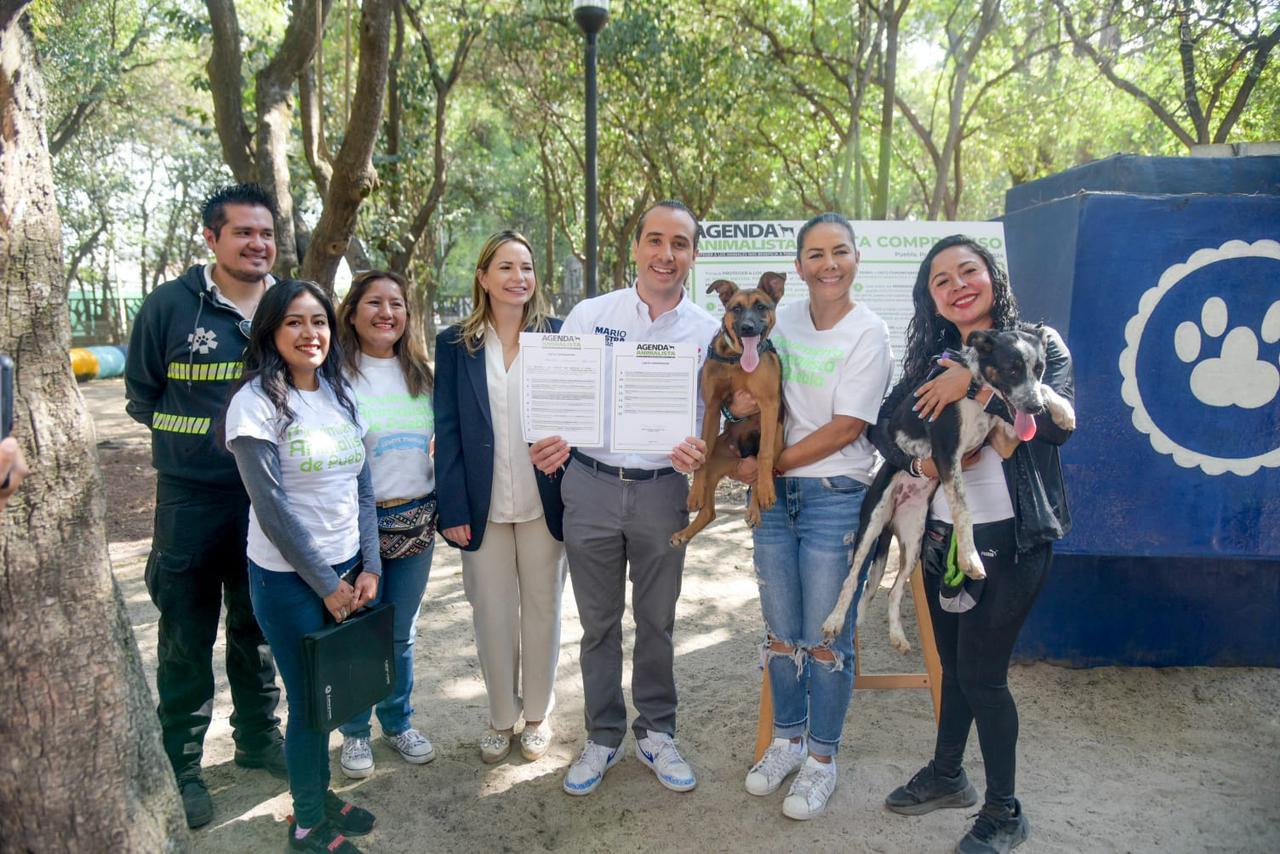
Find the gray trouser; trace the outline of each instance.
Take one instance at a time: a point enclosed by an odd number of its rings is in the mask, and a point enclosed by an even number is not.
[[[688,480],[682,475],[670,474],[647,481],[623,481],[614,476],[598,473],[573,459],[562,481],[565,545],[572,584],[583,630],[580,655],[588,736],[594,742],[614,749],[625,738],[627,714],[622,688],[622,618],[625,605],[625,585],[629,563],[636,634],[633,655],[632,695],[638,714],[632,729],[642,738],[647,729],[674,735],[677,700],[673,669],[674,647],[672,638],[685,551],[669,544],[670,537],[688,524]]]

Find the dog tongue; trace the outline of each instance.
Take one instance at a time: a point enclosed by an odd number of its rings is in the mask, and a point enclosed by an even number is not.
[[[759,361],[758,344],[759,346],[760,336],[744,337],[741,339],[743,344],[743,352],[740,363],[742,368],[749,373],[753,372],[757,368]]]
[[[1029,441],[1034,438],[1037,429],[1034,416],[1020,410],[1015,409],[1014,416],[1014,427],[1015,431],[1022,441]]]

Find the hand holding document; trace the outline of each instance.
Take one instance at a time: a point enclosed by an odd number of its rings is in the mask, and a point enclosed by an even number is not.
[[[604,442],[603,416],[604,412],[603,389],[606,352],[604,336],[584,336],[532,333],[520,333],[521,360],[522,428],[524,441],[531,443],[550,436],[559,436],[571,446],[595,447]]]
[[[612,436],[611,450],[615,452],[668,454],[690,436],[696,436],[696,375],[698,367],[697,346],[691,343],[667,343],[619,342],[614,345]]]

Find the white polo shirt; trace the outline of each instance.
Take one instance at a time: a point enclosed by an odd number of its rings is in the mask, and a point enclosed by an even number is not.
[[[651,320],[648,307],[639,297],[633,285],[576,304],[564,322],[560,333],[568,335],[598,334],[605,337],[611,354],[606,360],[604,384],[604,428],[605,446],[592,448],[584,447],[577,449],[604,464],[628,468],[657,469],[671,466],[671,461],[666,455],[626,453],[613,453],[609,445],[612,433],[612,346],[615,342],[690,343],[697,345],[699,368],[705,359],[708,346],[720,326],[719,321],[683,295],[676,307]],[[700,395],[695,430],[700,429],[702,410]]]

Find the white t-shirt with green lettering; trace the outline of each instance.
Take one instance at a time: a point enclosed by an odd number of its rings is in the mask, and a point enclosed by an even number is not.
[[[430,391],[416,398],[411,396],[399,360],[395,358],[375,358],[362,353],[358,355],[359,373],[349,378],[357,401],[361,418],[369,427],[363,441],[368,454],[376,501],[419,498],[435,491],[435,481],[430,446],[434,431],[434,414]]]
[[[886,322],[860,302],[830,330],[816,330],[809,312],[808,299],[783,305],[778,311],[775,326],[770,337],[782,360],[784,397],[786,406],[785,445],[792,446],[831,421],[835,415],[847,415],[874,425],[890,381],[893,359]],[[848,476],[869,484],[878,462],[877,454],[864,433],[855,442],[816,462],[785,472],[787,477],[813,477]]]
[[[339,404],[327,382],[321,379],[318,391],[289,390],[288,404],[295,417],[281,438],[276,410],[256,380],[236,391],[227,409],[226,436],[228,441],[242,436],[274,442],[278,449],[282,485],[290,509],[315,542],[320,553],[329,564],[337,564],[354,556],[360,550],[359,525],[358,476],[365,462],[364,425],[353,423],[345,409]],[[281,572],[296,571],[264,533],[251,504],[247,545],[248,558],[263,568]]]

